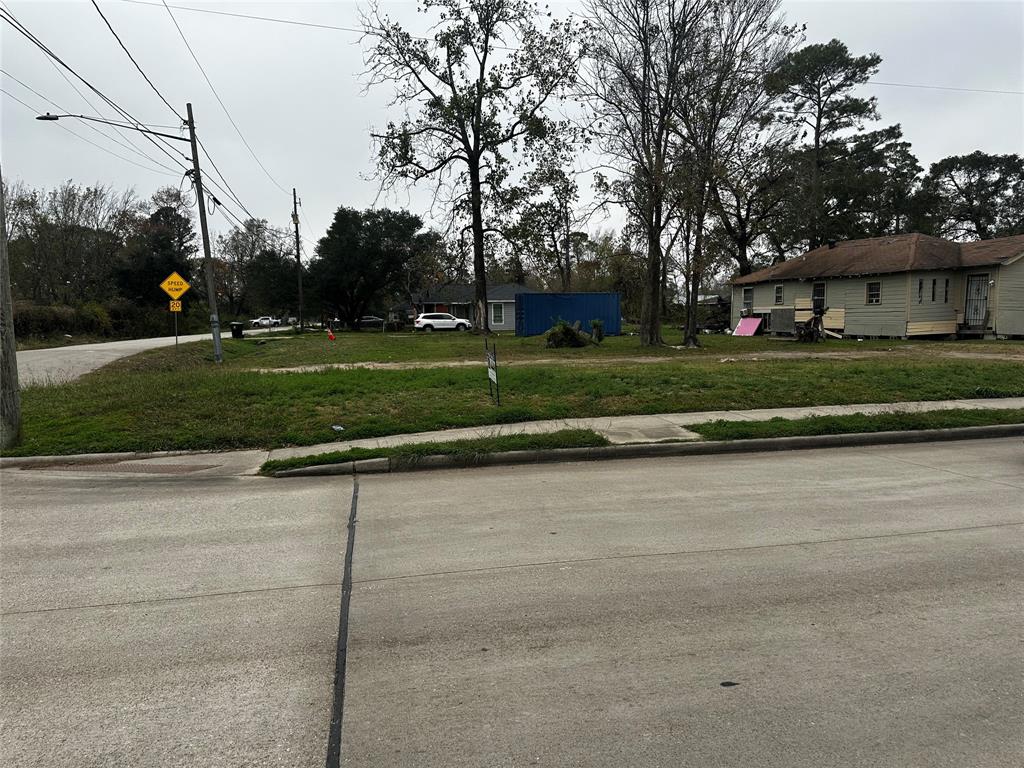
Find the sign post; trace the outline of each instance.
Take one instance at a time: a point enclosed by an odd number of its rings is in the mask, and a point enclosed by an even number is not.
[[[489,393],[491,397],[495,399],[496,405],[500,407],[500,390],[498,382],[497,368],[496,345],[491,347],[485,336],[485,351],[487,366],[488,381]]]
[[[160,288],[162,289],[170,296],[169,309],[174,319],[175,346],[177,349],[178,343],[178,326],[177,319],[178,315],[182,310],[182,303],[179,298],[190,289],[190,284],[175,271],[170,275],[160,284]]]

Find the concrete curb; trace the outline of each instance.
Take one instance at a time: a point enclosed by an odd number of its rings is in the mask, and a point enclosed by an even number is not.
[[[176,450],[174,451],[106,453],[61,455],[59,454],[51,455],[16,457],[0,457],[0,468],[43,467],[52,465],[117,463],[127,461],[187,456],[215,455],[223,452],[215,451]]]
[[[941,429],[899,431],[721,441],[631,444],[584,448],[515,451],[478,455],[471,459],[455,456],[438,455],[421,457],[414,462],[397,462],[389,458],[375,458],[337,464],[319,465],[272,472],[274,478],[383,473],[435,469],[638,458],[646,457],[691,456],[896,444],[966,440],[1024,436],[1024,424],[995,425]]]

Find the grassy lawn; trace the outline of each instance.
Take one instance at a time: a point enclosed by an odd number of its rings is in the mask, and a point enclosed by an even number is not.
[[[1024,395],[1024,362],[995,359],[966,360],[887,355],[854,360],[815,356],[801,359],[719,362],[721,355],[701,355],[642,365],[610,362],[600,366],[522,365],[501,370],[502,407],[496,407],[489,401],[485,374],[479,368],[444,368],[409,370],[343,370],[271,375],[250,371],[238,351],[248,345],[259,352],[283,341],[258,346],[246,341],[228,346],[228,362],[218,369],[202,358],[202,344],[160,350],[116,363],[61,386],[27,388],[23,393],[23,442],[8,455],[33,455],[142,450],[270,448],[450,428],[544,419],[710,410]],[[414,337],[439,352],[441,342],[479,345],[477,337]],[[544,350],[545,356],[565,354],[560,350]],[[331,425],[344,426],[340,436]]]
[[[971,410],[963,409],[916,413],[857,414],[838,416],[824,416],[795,419],[778,418],[762,422],[721,420],[688,427],[708,440],[737,440],[763,438],[935,429],[1004,424],[1024,424],[1024,409]]]
[[[501,333],[494,338],[500,362],[559,359],[571,362],[599,361],[603,358],[654,357],[677,360],[770,352],[817,354],[838,352],[879,353],[895,352],[926,356],[936,351],[964,351],[988,354],[1024,354],[1024,343],[1017,341],[994,341],[946,342],[883,340],[831,340],[814,345],[764,337],[733,337],[726,335],[701,336],[702,348],[698,350],[674,349],[683,342],[679,330],[665,329],[666,347],[642,348],[636,336],[607,337],[602,344],[576,349],[547,349],[543,337],[518,337]],[[483,338],[469,333],[377,333],[365,331],[357,333],[338,333],[333,343],[320,331],[299,336],[288,332],[248,337],[243,340],[224,339],[224,368],[233,369],[277,368],[338,363],[394,363],[471,360],[483,362]],[[181,346],[177,352],[163,348],[136,355],[127,365],[134,370],[166,370],[203,363],[213,356],[210,342],[195,342]]]
[[[268,461],[263,464],[260,471],[264,474],[270,474],[276,471],[316,465],[335,464],[364,459],[385,457],[396,459],[400,464],[413,465],[422,457],[433,455],[457,456],[463,464],[470,465],[481,455],[500,452],[605,446],[610,443],[606,438],[590,430],[574,430],[570,429],[541,434],[515,434],[454,441],[418,443],[393,447],[359,448],[294,458]]]

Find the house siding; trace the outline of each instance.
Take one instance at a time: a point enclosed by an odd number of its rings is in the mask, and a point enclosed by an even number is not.
[[[931,335],[954,334],[957,329],[957,319],[956,298],[959,287],[955,272],[948,270],[938,271],[914,272],[908,274],[910,299],[907,316],[907,335]],[[949,302],[945,301],[945,282],[950,279],[950,289]],[[933,280],[935,284],[935,300],[931,300]],[[918,287],[923,283],[919,301]]]
[[[739,322],[742,305],[743,287],[753,287],[753,306],[755,310],[781,307],[810,306],[814,282],[825,282],[826,288],[825,304],[830,310],[830,315],[838,315],[838,310],[845,310],[843,333],[847,335],[903,337],[907,332],[907,274],[898,274],[855,278],[828,278],[822,281],[803,280],[762,283],[751,286],[733,285],[732,328]],[[866,305],[866,286],[868,282],[882,282],[882,302],[877,305]],[[783,305],[774,305],[775,285],[784,285]],[[803,317],[798,312],[798,322]]]
[[[515,301],[488,301],[488,318],[490,322],[489,328],[493,331],[515,331]],[[493,306],[499,303],[503,308],[503,322],[497,323],[493,322],[494,313]]]
[[[1016,262],[1001,266],[998,273],[996,289],[997,301],[995,312],[995,332],[1000,335],[1024,335],[1024,258],[1020,258]]]

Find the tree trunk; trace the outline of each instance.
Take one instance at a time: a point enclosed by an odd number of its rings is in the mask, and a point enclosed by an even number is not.
[[[482,188],[479,165],[478,161],[470,163],[471,211],[473,237],[475,298],[476,315],[473,321],[475,326],[486,334],[490,332],[487,305],[486,269],[484,251],[484,232],[482,208]]]
[[[684,345],[688,348],[700,348],[700,343],[697,334],[697,312],[701,279],[704,237],[704,222],[707,214],[706,197],[706,191],[702,191],[695,213],[694,222],[694,244],[690,270],[689,293],[687,300],[686,327],[684,338]]]
[[[0,448],[6,449],[16,444],[20,439],[21,417],[20,396],[13,319],[13,305],[10,284],[5,207],[2,188],[2,173],[0,173]]]
[[[640,326],[640,346],[656,346],[662,343],[660,331],[661,276],[662,254],[659,221],[660,217],[654,214],[648,222],[647,242],[647,261],[641,309]]]
[[[735,243],[736,247],[736,252],[735,256],[739,269],[739,275],[744,276],[752,273],[752,267],[750,263],[748,253],[749,245],[745,237],[739,237]]]

